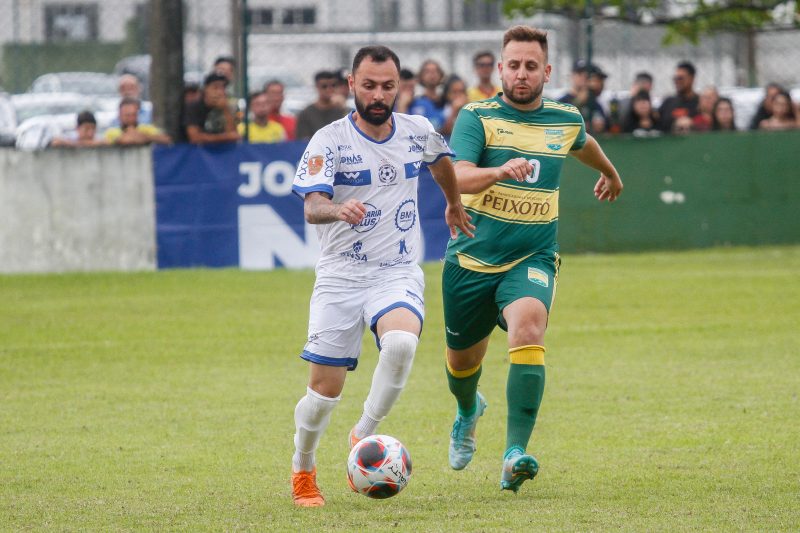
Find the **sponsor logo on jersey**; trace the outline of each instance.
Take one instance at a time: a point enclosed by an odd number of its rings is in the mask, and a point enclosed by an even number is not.
[[[404,167],[405,173],[405,178],[408,179],[414,178],[419,176],[421,166],[422,162],[420,161],[416,161],[409,163],[405,163]]]
[[[342,144],[337,146],[338,151],[343,151],[352,150],[352,146],[348,144]]]
[[[368,209],[363,219],[357,224],[350,225],[352,230],[361,233],[365,233],[370,231],[375,228],[380,219],[383,211],[372,204],[364,202],[364,206]]]
[[[313,176],[317,174],[322,170],[324,162],[324,158],[322,154],[318,154],[309,157],[308,162],[308,168],[309,174]]]
[[[425,135],[408,135],[407,138],[412,142],[417,142],[426,143],[429,136]]]
[[[408,147],[408,152],[411,153],[420,153],[424,151],[424,148],[420,145],[415,142],[411,142],[413,143]]]
[[[363,164],[363,157],[359,154],[353,154],[351,155],[345,155],[340,157],[340,164],[351,165],[359,164]]]
[[[460,332],[456,332],[451,330],[450,328],[446,326],[446,329],[447,333],[453,336],[460,336]]]
[[[413,248],[407,245],[405,239],[401,239],[398,244],[398,255],[392,259],[380,262],[379,267],[382,268],[387,268],[399,265],[404,265],[411,264],[413,260],[412,256]]]
[[[369,169],[359,170],[335,172],[333,185],[358,186],[365,186],[371,184],[371,173]]]
[[[528,267],[528,280],[536,284],[546,288],[549,287],[549,276],[543,271],[539,269],[531,267]]]
[[[416,220],[416,205],[414,199],[407,199],[399,205],[395,214],[395,224],[398,229],[403,232],[410,230],[414,227]]]
[[[563,129],[544,129],[545,137],[545,143],[548,149],[553,151],[557,151],[561,149],[564,145],[565,141],[565,133]]]
[[[298,171],[297,175],[300,180],[304,180],[306,175],[308,171],[308,165],[309,153],[307,150],[303,155]]]
[[[392,184],[396,181],[397,175],[397,170],[392,164],[387,161],[383,161],[378,170],[378,175],[380,182],[386,185]]]
[[[361,253],[363,245],[362,241],[357,241],[352,244],[352,249],[340,253],[339,255],[349,260],[350,263],[367,263],[367,255]]]
[[[547,200],[539,202],[526,199],[517,199],[509,197],[504,197],[500,195],[496,196],[490,193],[484,195],[482,203],[484,207],[491,207],[492,210],[501,212],[512,215],[520,215],[545,216],[551,211],[552,207],[551,203]]]
[[[513,135],[513,131],[500,127],[496,128],[497,133],[499,136],[508,135]]]
[[[551,191],[528,188],[527,184],[523,186],[498,184],[481,193],[475,194],[462,194],[462,202],[467,209],[498,220],[524,224],[546,224],[558,219],[558,202],[559,190]]]

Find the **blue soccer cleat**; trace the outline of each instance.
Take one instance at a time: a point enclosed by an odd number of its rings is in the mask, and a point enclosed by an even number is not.
[[[533,456],[525,454],[521,448],[517,447],[512,447],[505,453],[500,485],[502,490],[510,490],[516,493],[519,489],[524,481],[532,479],[537,475],[539,468],[538,462]]]
[[[449,462],[451,467],[456,470],[464,469],[470,462],[477,448],[475,436],[477,423],[480,416],[482,416],[488,404],[481,393],[477,392],[477,406],[476,411],[471,417],[464,417],[457,415],[452,429],[449,448]]]

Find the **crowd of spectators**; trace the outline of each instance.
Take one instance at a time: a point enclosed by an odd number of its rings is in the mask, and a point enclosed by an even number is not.
[[[285,86],[278,80],[270,81],[247,98],[248,119],[230,90],[236,75],[236,62],[231,56],[220,56],[201,85],[188,83],[184,88],[184,111],[180,141],[199,144],[229,142],[271,143],[297,139],[306,140],[325,125],[347,115],[353,107],[346,74],[340,71],[321,71],[313,75],[317,98],[295,116],[284,112]],[[695,88],[696,67],[689,61],[678,62],[672,77],[674,92],[659,101],[651,97],[655,78],[648,72],[636,73],[627,97],[617,98],[604,94],[608,74],[598,65],[576,60],[572,68],[569,88],[557,100],[575,105],[584,117],[587,131],[593,134],[632,134],[636,136],[651,136],[737,129],[733,100],[721,96],[715,87],[709,86],[697,92]],[[491,51],[480,51],[473,56],[473,85],[454,73],[449,76],[437,61],[429,59],[422,63],[417,73],[405,68],[401,70],[395,111],[423,115],[445,136],[451,133],[459,111],[466,103],[494,97],[502,89],[495,82],[497,75],[497,58]],[[124,75],[119,78],[119,115],[103,136],[97,137],[95,117],[89,112],[80,113],[76,133],[53,140],[52,146],[137,145],[155,143],[172,143],[172,139],[152,125],[152,106],[140,100],[141,88],[135,76]],[[753,130],[778,130],[800,128],[800,111],[787,90],[774,82],[765,87],[765,96],[748,127]]]

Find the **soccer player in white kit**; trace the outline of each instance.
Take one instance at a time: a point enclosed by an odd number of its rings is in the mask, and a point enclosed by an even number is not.
[[[473,226],[462,205],[447,143],[426,118],[392,112],[398,91],[400,64],[396,54],[384,46],[369,46],[357,51],[348,83],[355,96],[356,111],[318,131],[310,141],[300,163],[293,184],[293,191],[304,199],[305,220],[317,227],[322,254],[316,267],[316,281],[311,299],[308,338],[301,357],[309,361],[310,375],[306,394],[295,408],[295,450],[292,461],[292,494],[295,505],[306,507],[324,506],[324,499],[316,483],[315,451],[341,395],[347,371],[357,366],[364,329],[368,324],[375,337],[380,354],[361,418],[350,432],[350,446],[372,433],[397,400],[410,372],[424,316],[424,277],[419,265],[422,247],[417,200],[417,183],[421,164],[427,163],[446,200],[445,220],[454,239],[457,228],[471,238]]]

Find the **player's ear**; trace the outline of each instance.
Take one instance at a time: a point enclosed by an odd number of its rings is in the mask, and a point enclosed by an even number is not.
[[[351,92],[351,93],[354,92],[354,78],[353,74],[348,74],[348,78],[347,76],[348,81],[348,85]]]
[[[544,82],[549,82],[550,80],[551,72],[552,68],[551,64],[547,64],[544,71]]]

